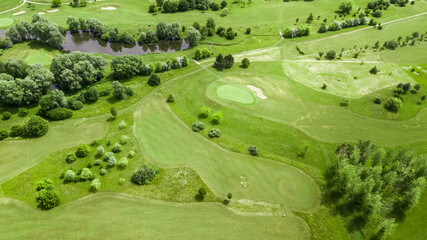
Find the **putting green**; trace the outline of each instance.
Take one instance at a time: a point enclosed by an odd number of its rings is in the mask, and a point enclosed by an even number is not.
[[[0,28],[1,28],[7,27],[13,24],[14,20],[10,18],[0,18]]]
[[[217,94],[220,98],[233,101],[244,104],[250,104],[254,102],[254,99],[252,95],[248,90],[242,89],[242,88],[230,85],[222,85],[217,88]]]

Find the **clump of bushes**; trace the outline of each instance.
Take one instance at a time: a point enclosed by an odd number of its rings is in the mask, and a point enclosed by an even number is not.
[[[229,69],[233,66],[234,62],[234,57],[230,54],[225,56],[225,57],[221,54],[219,54],[216,58],[214,63],[214,67],[218,70]]]
[[[158,169],[147,165],[142,165],[142,166],[138,168],[138,169],[134,174],[131,179],[131,180],[134,184],[141,185],[147,185],[151,183],[155,178],[159,171]]]
[[[253,145],[251,145],[248,149],[249,153],[253,156],[257,156],[259,155],[259,151],[258,147],[257,147]]]
[[[197,49],[195,53],[195,59],[198,60],[210,57],[213,54],[206,48],[202,49],[204,50]]]
[[[197,122],[192,125],[192,129],[194,132],[198,132],[204,129],[205,127],[205,125],[201,122]]]
[[[0,140],[2,140],[6,139],[9,135],[9,134],[8,130],[4,129],[0,129]]]
[[[208,134],[209,137],[212,138],[217,138],[221,136],[221,133],[219,129],[214,128],[210,130]]]
[[[92,179],[91,186],[91,190],[95,192],[99,190],[101,186],[101,183],[99,179],[97,178],[93,180]]]
[[[208,106],[204,106],[200,109],[199,118],[207,118],[209,115],[211,111],[211,110]]]
[[[8,134],[12,137],[18,137],[25,134],[25,127],[21,125],[13,125],[10,130],[10,134]]]
[[[73,115],[73,114],[72,110],[65,108],[56,108],[51,110],[50,110],[46,112],[45,116],[51,120],[57,121],[62,120],[64,120],[72,117]]]
[[[43,209],[50,209],[55,207],[59,205],[60,201],[59,196],[55,190],[53,185],[53,181],[50,179],[45,179],[37,184],[36,193],[36,200],[39,204],[39,207]]]
[[[90,152],[90,148],[89,145],[85,144],[79,144],[77,148],[76,155],[77,157],[82,158],[88,156]]]
[[[284,29],[283,33],[283,37],[286,38],[291,38],[307,36],[310,34],[311,29],[309,26],[301,25],[299,26],[294,28],[288,27]]]
[[[74,153],[72,154],[68,154],[65,160],[66,163],[71,163],[75,161],[77,159],[75,154]]]
[[[391,112],[398,112],[398,111],[403,105],[403,103],[401,99],[394,97],[390,97],[386,102],[384,106],[384,108]]]
[[[84,181],[91,180],[94,178],[92,173],[90,169],[88,168],[83,168],[80,173],[79,176],[80,181]]]
[[[113,146],[111,151],[114,153],[118,153],[122,151],[123,149],[121,144],[119,143],[115,143]]]
[[[40,117],[38,116],[31,116],[29,120],[27,121],[25,129],[26,129],[26,135],[30,136],[31,137],[40,137],[45,135],[48,131],[48,122]]]

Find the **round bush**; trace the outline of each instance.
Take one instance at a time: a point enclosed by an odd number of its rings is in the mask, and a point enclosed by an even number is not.
[[[242,67],[244,68],[248,68],[250,64],[250,62],[248,58],[244,58],[241,63],[242,63]]]
[[[119,185],[123,185],[125,182],[125,178],[120,178],[119,181]]]
[[[209,137],[212,138],[217,138],[221,136],[221,133],[219,129],[214,128],[210,130],[208,134]]]
[[[122,135],[120,140],[120,144],[124,145],[127,144],[130,139],[128,136],[124,135]]]
[[[102,157],[105,151],[103,147],[101,146],[100,145],[97,149],[97,156]]]
[[[65,182],[71,182],[75,180],[76,176],[75,172],[71,170],[69,170],[65,173],[64,178]]]
[[[85,144],[79,144],[77,148],[76,155],[77,157],[82,158],[88,156],[90,152],[90,148],[89,145]]]
[[[207,118],[209,115],[211,111],[211,109],[207,106],[203,106],[200,110],[199,117],[202,118]]]
[[[388,99],[384,106],[384,108],[391,112],[396,112],[401,108],[403,104],[401,99],[393,97],[392,97]]]
[[[26,134],[28,134],[28,136],[39,137],[43,136],[44,135],[48,132],[48,122],[40,117],[38,116],[32,116],[28,121],[26,124]]]
[[[6,111],[4,112],[3,113],[3,120],[7,120],[10,119],[12,114],[10,112]]]
[[[106,175],[107,171],[106,169],[101,169],[99,174],[103,176]]]
[[[0,140],[3,140],[9,136],[9,134],[8,130],[4,129],[0,129]]]
[[[75,161],[76,159],[76,155],[74,154],[69,154],[68,156],[67,154],[66,160],[65,158],[66,163],[71,163]]]
[[[336,58],[336,52],[333,50],[331,50],[327,52],[326,57],[327,59],[332,60]]]
[[[205,125],[201,122],[197,122],[192,125],[192,129],[194,132],[198,132],[204,129],[205,127]]]
[[[109,158],[107,164],[107,168],[112,168],[116,165],[117,161],[115,157],[113,156]]]
[[[50,209],[55,207],[59,205],[60,201],[59,196],[54,189],[50,188],[52,189],[42,189],[36,193],[36,199],[39,204],[40,207],[44,209]]]
[[[156,86],[160,85],[160,77],[156,74],[152,74],[149,78],[149,79],[147,83],[151,86],[153,87]]]
[[[131,181],[135,184],[140,185],[147,185],[151,183],[159,172],[156,168],[148,166],[149,165],[143,165],[138,169],[132,177]]]
[[[122,169],[126,168],[128,165],[128,159],[125,157],[121,158],[118,162],[118,167]]]
[[[259,154],[259,150],[256,146],[252,145],[248,148],[249,153],[253,156],[258,156]]]
[[[73,110],[78,110],[82,109],[84,105],[82,105],[84,104],[80,101],[77,100],[73,102],[70,108]]]
[[[10,136],[13,137],[17,137],[22,135],[25,133],[25,129],[24,126],[20,125],[13,125],[10,130]]]
[[[115,154],[112,152],[106,152],[104,157],[104,161],[108,161],[111,157],[115,157]]]
[[[93,181],[92,179],[91,186],[91,190],[94,191],[98,191],[100,189],[101,183],[99,179],[94,179]]]
[[[80,174],[80,180],[84,181],[88,180],[92,180],[93,179],[93,175],[90,169],[88,168],[83,168]]]
[[[102,164],[102,161],[98,159],[99,160],[95,160],[94,162],[94,166],[98,166]]]
[[[24,108],[19,108],[18,112],[18,116],[20,117],[24,117],[28,115],[28,110]]]
[[[115,143],[112,148],[112,152],[114,153],[118,153],[122,151],[123,149],[122,150],[122,145],[119,143]]]
[[[119,129],[121,130],[127,127],[127,123],[123,120],[121,121],[120,122],[118,126]]]
[[[50,119],[55,121],[64,120],[72,117],[73,116],[73,112],[69,109],[65,108],[56,108],[51,110],[46,113],[46,117]]]
[[[136,152],[134,151],[128,151],[130,152],[126,155],[130,158],[131,158],[135,156],[136,154]]]

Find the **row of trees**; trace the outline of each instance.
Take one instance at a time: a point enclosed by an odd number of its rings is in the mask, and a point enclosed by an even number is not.
[[[320,33],[324,33],[328,31],[336,31],[347,28],[355,27],[361,25],[365,25],[369,23],[371,25],[375,25],[376,23],[373,19],[369,20],[369,19],[365,17],[361,17],[363,18],[360,18],[345,20],[341,23],[340,22],[335,20],[328,25],[324,24],[322,24],[318,31]]]
[[[329,169],[326,175],[326,194],[327,198],[342,214],[351,213],[354,221],[364,232],[367,239],[382,239],[390,235],[395,225],[395,219],[400,219],[404,214],[407,211],[417,204],[423,190],[424,190],[427,176],[427,165],[425,159],[416,156],[412,153],[405,149],[391,149],[387,151],[383,149],[378,149],[369,141],[359,141],[358,145],[342,144],[336,149],[337,163]]]
[[[227,6],[227,2],[224,0],[219,4],[214,2],[210,2],[209,0],[167,0],[168,1],[160,0],[156,0],[156,4],[149,5],[149,12],[153,13],[157,13],[158,11],[162,11],[165,13],[170,13],[190,11],[195,9],[199,10],[204,11],[208,10],[209,8],[213,11],[217,11]]]
[[[230,54],[224,56],[221,54],[219,54],[216,58],[213,66],[218,70],[229,69],[233,66],[234,62],[234,57]]]
[[[297,37],[308,36],[310,33],[311,28],[308,26],[304,25],[300,25],[300,26],[294,28],[288,27],[284,29],[283,33],[283,37],[286,38],[293,38]]]
[[[65,37],[62,35],[65,33],[64,29],[60,27],[56,24],[48,20],[40,15],[36,13],[32,16],[32,23],[24,22],[20,22],[14,25],[7,31],[6,35],[14,44],[22,42],[27,40],[31,40],[35,39],[40,41],[52,47],[59,49],[65,42]]]

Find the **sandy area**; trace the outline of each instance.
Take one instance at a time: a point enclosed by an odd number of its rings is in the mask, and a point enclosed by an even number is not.
[[[44,13],[46,12],[40,12],[37,14],[42,15],[46,14]]]
[[[113,10],[116,10],[118,8],[114,7],[102,7],[101,10],[111,10],[109,11]]]
[[[253,91],[257,93],[255,94],[261,99],[267,99],[267,97],[263,94],[262,90],[256,87],[251,85],[247,85],[248,88]]]
[[[27,12],[25,11],[21,11],[14,13],[11,15],[15,16],[19,15],[24,14]]]
[[[60,9],[55,9],[51,10],[46,11],[50,13],[56,12],[60,11],[58,10]]]

